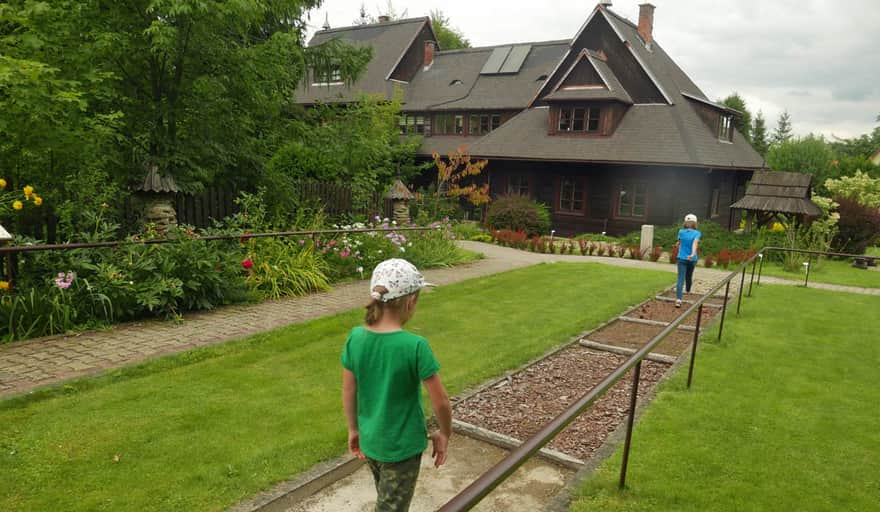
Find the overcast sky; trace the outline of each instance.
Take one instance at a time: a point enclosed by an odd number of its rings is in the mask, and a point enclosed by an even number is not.
[[[880,107],[880,0],[654,0],[655,10],[654,29],[655,39],[711,100],[716,100],[738,91],[752,112],[762,111],[771,132],[783,110],[789,110],[796,134],[819,133],[829,136],[850,137],[871,131],[876,125]],[[393,10],[408,17],[425,16],[438,7],[475,46],[572,38],[597,3],[587,0],[523,1],[519,0],[393,0]],[[372,16],[387,11],[388,0],[325,0],[324,5],[312,12],[310,23],[316,29],[324,23],[326,13],[333,28],[351,25],[357,17],[362,3]],[[637,23],[640,0],[614,0],[612,10]]]

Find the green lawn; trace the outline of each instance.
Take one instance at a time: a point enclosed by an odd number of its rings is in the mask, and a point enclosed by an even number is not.
[[[860,269],[851,266],[852,260],[823,260],[813,265],[810,271],[809,281],[850,286],[855,286],[869,288],[880,288],[880,271]],[[804,281],[805,275],[803,269],[799,272],[789,272],[783,269],[780,263],[764,263],[763,271],[764,275],[800,281]]]
[[[697,356],[694,386],[690,392],[685,391],[686,371],[680,371],[661,391],[635,430],[626,492],[617,492],[620,450],[580,490],[580,496],[571,507],[571,511],[857,511],[876,510],[880,493],[880,430],[877,425],[880,390],[877,384],[880,349],[879,297],[761,285],[753,298],[744,300],[742,317],[727,319],[722,345],[704,344]]]
[[[219,510],[344,451],[346,435],[341,407],[339,354],[349,329],[360,322],[362,311],[356,310],[218,346],[183,354],[55,390],[0,402],[0,510],[128,511]],[[671,283],[667,273],[616,268],[597,264],[547,264],[443,287],[425,294],[410,329],[428,337],[442,365],[441,373],[452,395],[529,360],[583,330],[604,321]]]

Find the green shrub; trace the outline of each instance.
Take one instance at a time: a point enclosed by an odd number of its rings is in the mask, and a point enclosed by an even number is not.
[[[474,236],[484,234],[483,230],[478,223],[470,221],[462,221],[462,222],[452,225],[451,230],[459,240],[472,240]]]
[[[480,242],[491,243],[493,239],[491,235],[485,233],[481,233],[481,234],[474,235],[469,238],[469,240],[474,241]]]
[[[501,230],[524,231],[528,236],[541,235],[549,232],[550,224],[550,214],[547,206],[520,195],[505,195],[497,198],[492,202],[487,213],[486,222],[493,230]]]

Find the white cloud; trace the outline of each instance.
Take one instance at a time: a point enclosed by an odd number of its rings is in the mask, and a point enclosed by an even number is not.
[[[844,2],[812,0],[653,0],[656,6],[654,30],[657,41],[710,98],[717,99],[736,91],[745,98],[751,111],[762,110],[772,131],[780,112],[789,110],[796,134],[815,133],[851,137],[870,131],[880,110],[880,47],[877,43],[877,22],[880,18],[880,3],[876,0],[851,0]],[[393,0],[394,9],[411,17],[428,15],[431,9],[440,8],[476,47],[513,42],[566,39],[576,33],[596,4],[589,1],[540,2],[515,0],[443,0]],[[326,13],[332,26],[349,26],[359,13],[362,0],[329,0],[311,15],[314,28],[324,23]],[[637,21],[639,0],[616,0],[612,9],[631,20]],[[375,15],[387,7],[387,0],[363,1],[369,12]]]

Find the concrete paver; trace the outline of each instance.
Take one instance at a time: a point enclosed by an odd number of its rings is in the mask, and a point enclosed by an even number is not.
[[[436,510],[504,457],[508,452],[499,448],[465,436],[455,435],[450,440],[447,464],[438,469],[434,468],[430,454],[430,446],[423,456],[420,473],[410,512],[428,512]],[[544,504],[564,487],[572,471],[533,457],[472,510],[484,512],[532,512],[543,509]],[[335,483],[286,511],[291,512],[371,512],[374,508],[376,493],[372,476],[368,467],[364,466],[353,474]]]
[[[54,336],[0,346],[0,398],[22,393],[73,378],[97,374],[109,369],[202,346],[215,344],[284,326],[362,307],[367,299],[365,280],[336,285],[331,291],[249,305],[228,306],[212,311],[187,314],[183,323],[175,323],[158,320],[142,321],[119,325],[107,330],[90,331],[70,336]],[[462,241],[462,247],[486,254],[486,259],[455,267],[424,270],[428,280],[441,286],[473,278],[485,276],[542,263],[570,261],[583,262],[596,262],[628,268],[643,268],[675,273],[675,267],[669,264],[591,256],[537,254],[483,243]],[[730,272],[722,270],[699,268],[695,277],[695,292],[705,292]],[[880,290],[812,283],[811,287],[854,293],[880,294]],[[766,283],[798,285],[803,283],[765,277],[761,281]],[[732,290],[738,290],[738,280],[734,279]]]

